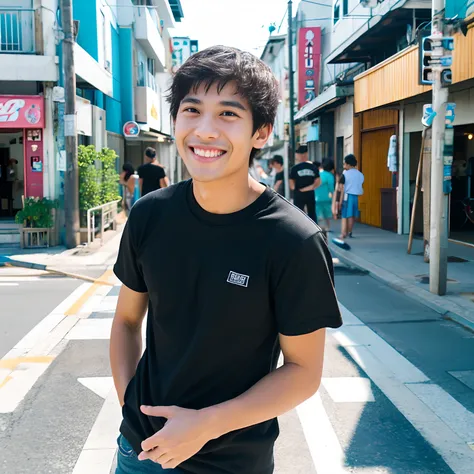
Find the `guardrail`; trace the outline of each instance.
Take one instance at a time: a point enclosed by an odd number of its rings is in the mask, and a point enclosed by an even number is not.
[[[96,229],[95,224],[95,216],[99,211],[101,216],[100,221],[100,228],[99,226],[100,233],[101,247],[104,242],[104,233],[107,228],[112,227],[115,231],[116,225],[116,215],[117,217],[118,204],[122,200],[116,200],[87,210],[87,244],[89,245],[95,241],[95,233]]]
[[[30,9],[8,9],[0,7],[0,53],[35,53],[35,11]]]

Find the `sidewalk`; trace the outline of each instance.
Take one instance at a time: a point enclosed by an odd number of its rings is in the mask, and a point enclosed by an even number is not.
[[[453,320],[464,326],[474,330],[474,248],[449,242],[448,255],[452,261],[448,265],[448,283],[447,294],[442,297],[429,293],[429,264],[425,263],[423,257],[423,241],[418,239],[413,240],[412,254],[407,254],[408,236],[403,236],[376,228],[356,223],[353,239],[346,239],[352,249],[348,251],[342,250],[330,242],[332,254],[345,264],[368,271],[370,275],[380,280],[394,288],[416,299],[445,317]],[[329,234],[330,239],[338,235],[340,228],[340,221],[333,224],[333,233]]]
[[[98,238],[91,246],[83,245],[77,247],[73,249],[68,249],[62,246],[40,249],[0,248],[0,267],[9,266],[8,272],[12,274],[16,272],[21,273],[27,270],[41,272],[55,269],[66,273],[71,272],[79,272],[110,265],[112,260],[117,254],[124,224],[119,224],[116,231],[107,231],[105,235],[103,246]]]

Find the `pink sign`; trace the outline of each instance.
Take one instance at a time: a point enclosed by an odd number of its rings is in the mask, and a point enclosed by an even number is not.
[[[315,98],[319,93],[320,72],[321,62],[321,27],[311,27],[309,28],[300,28],[298,39],[298,102],[299,108],[301,108]]]
[[[0,95],[0,128],[44,128],[44,98],[41,96],[4,96]]]

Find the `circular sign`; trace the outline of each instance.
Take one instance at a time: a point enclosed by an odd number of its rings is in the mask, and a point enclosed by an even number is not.
[[[133,138],[138,137],[138,136],[140,132],[140,128],[138,124],[137,123],[133,121],[129,121],[124,124],[123,129],[123,133],[125,137],[129,138]]]

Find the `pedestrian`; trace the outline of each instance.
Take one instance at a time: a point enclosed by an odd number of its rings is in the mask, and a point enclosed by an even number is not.
[[[165,169],[159,164],[156,158],[156,149],[149,147],[145,151],[145,164],[144,164],[138,168],[138,173],[140,180],[140,184],[141,196],[144,196],[149,193],[158,189],[168,187],[169,185],[169,181],[166,175]]]
[[[300,209],[307,212],[308,216],[317,222],[315,196],[314,191],[320,184],[319,170],[312,162],[308,161],[308,147],[305,145],[300,145],[296,151],[296,159],[297,163],[292,168],[290,172],[290,179],[289,181],[290,189],[294,191],[294,204]]]
[[[284,180],[284,158],[280,155],[274,155],[271,161],[272,165],[276,172],[274,182],[273,189],[280,194],[284,195],[285,191]]]
[[[325,158],[322,163],[322,171],[320,171],[320,185],[315,190],[317,218],[320,225],[325,232],[330,232],[330,222],[332,215],[332,203],[335,187],[335,178],[333,173],[334,169],[334,161],[328,158]]]
[[[126,212],[128,215],[135,202],[140,198],[139,179],[138,175],[135,171],[133,166],[129,163],[125,163],[122,168],[119,181],[122,186],[124,190],[123,201]]]
[[[173,77],[169,98],[177,148],[192,178],[143,197],[134,206],[124,230],[115,272],[122,283],[111,335],[111,367],[124,418],[120,430],[117,474],[143,473],[208,474],[270,474],[274,471],[273,448],[279,431],[276,418],[312,396],[320,385],[326,327],[340,327],[341,317],[333,284],[333,263],[320,228],[270,188],[259,183],[247,174],[255,153],[265,145],[271,134],[280,96],[278,84],[269,67],[248,52],[217,45],[192,55]],[[147,312],[146,349],[142,356],[142,322]],[[283,365],[277,369],[280,347],[285,359]],[[314,287],[318,289],[316,312]]]
[[[354,236],[352,235],[355,219],[359,217],[358,197],[363,194],[364,175],[357,169],[357,159],[353,154],[349,154],[344,159],[344,165],[343,180],[339,182],[342,187],[341,192],[341,202],[340,202],[342,221],[342,229],[339,239],[343,241],[348,235],[351,239]]]

